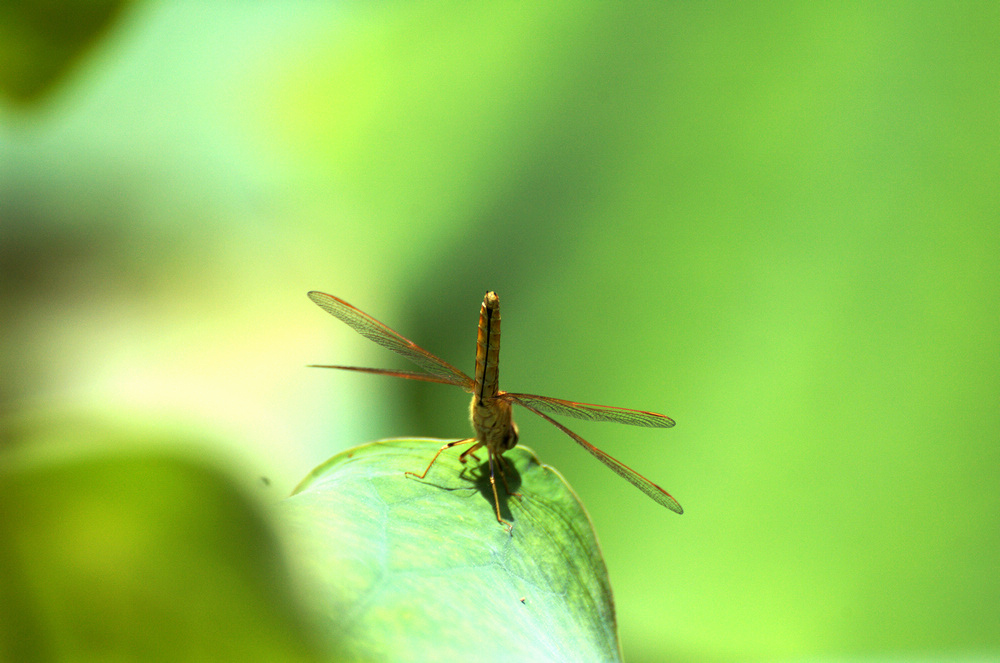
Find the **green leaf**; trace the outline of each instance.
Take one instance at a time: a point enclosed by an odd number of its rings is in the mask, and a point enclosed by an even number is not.
[[[295,599],[275,535],[262,510],[222,473],[196,462],[156,453],[104,453],[86,458],[54,463],[17,464],[0,469],[0,660],[145,661],[321,661],[320,647]]]
[[[520,497],[508,497],[498,476],[501,514],[514,525],[510,533],[496,519],[487,463],[459,463],[457,450],[442,453],[423,481],[404,472],[423,471],[443,440],[401,439],[373,443],[345,451],[315,469],[279,508],[293,562],[300,564],[303,589],[323,631],[358,660],[525,660],[620,660],[612,597],[606,570],[589,518],[572,491],[556,471],[541,464],[531,450],[519,446],[505,454],[507,482]]]

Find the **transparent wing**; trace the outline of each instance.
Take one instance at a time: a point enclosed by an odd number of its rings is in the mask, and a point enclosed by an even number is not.
[[[597,448],[558,422],[534,407],[521,400],[520,395],[506,394],[507,398],[531,411],[550,422],[570,437],[591,454],[617,474],[631,483],[659,504],[679,514],[683,514],[683,508],[671,495],[658,486],[619,461]]]
[[[590,421],[606,421],[646,427],[672,427],[676,424],[671,418],[661,414],[650,412],[617,407],[573,402],[555,398],[528,394],[504,392],[508,396],[529,409],[537,409],[557,415],[563,415]]]
[[[326,368],[362,372],[414,380],[446,384],[455,384],[454,380],[425,373],[387,369],[334,365],[308,365],[308,367]]]
[[[473,384],[472,378],[453,366],[418,346],[377,320],[344,301],[329,294],[313,291],[308,293],[309,298],[319,306],[348,325],[363,336],[399,354],[418,365],[437,379],[431,379],[421,374],[399,371],[338,366],[327,367],[389,375],[410,379],[421,379],[427,381],[458,385],[471,392]]]

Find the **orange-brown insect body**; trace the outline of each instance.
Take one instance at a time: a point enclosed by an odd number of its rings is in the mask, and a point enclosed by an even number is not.
[[[476,369],[474,378],[425,350],[367,314],[335,296],[313,291],[308,295],[316,304],[351,327],[360,334],[420,366],[423,372],[324,364],[318,367],[355,371],[457,386],[473,394],[470,411],[475,437],[451,442],[441,447],[422,473],[406,472],[423,480],[440,454],[446,450],[461,444],[473,444],[459,457],[463,461],[478,449],[486,446],[497,520],[510,531],[512,526],[502,518],[494,474],[497,470],[505,484],[502,454],[518,443],[518,430],[512,419],[512,405],[517,404],[551,423],[611,470],[635,486],[659,504],[679,514],[684,510],[670,494],[629,467],[599,449],[554,419],[549,414],[563,415],[591,421],[606,421],[646,427],[669,428],[675,424],[671,418],[654,412],[577,402],[531,394],[500,391],[498,374],[500,337],[499,299],[495,292],[487,292],[481,308],[477,339]]]
[[[478,328],[475,379],[474,391],[470,408],[471,420],[476,433],[476,444],[466,453],[470,453],[485,445],[491,456],[498,456],[515,446],[518,440],[518,430],[512,419],[511,402],[496,398],[500,395],[498,373],[500,338],[500,316],[498,295],[491,291],[486,294],[481,309]]]

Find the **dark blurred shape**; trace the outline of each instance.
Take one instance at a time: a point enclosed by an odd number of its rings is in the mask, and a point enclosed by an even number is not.
[[[0,6],[0,95],[14,102],[31,103],[47,92],[113,24],[127,3],[123,1],[102,1],[5,0]]]

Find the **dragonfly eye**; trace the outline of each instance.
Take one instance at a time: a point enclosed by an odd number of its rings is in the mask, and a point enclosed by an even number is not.
[[[504,449],[507,450],[511,449],[517,445],[519,438],[519,434],[517,425],[515,423],[511,423],[510,431],[505,441],[504,445]]]

